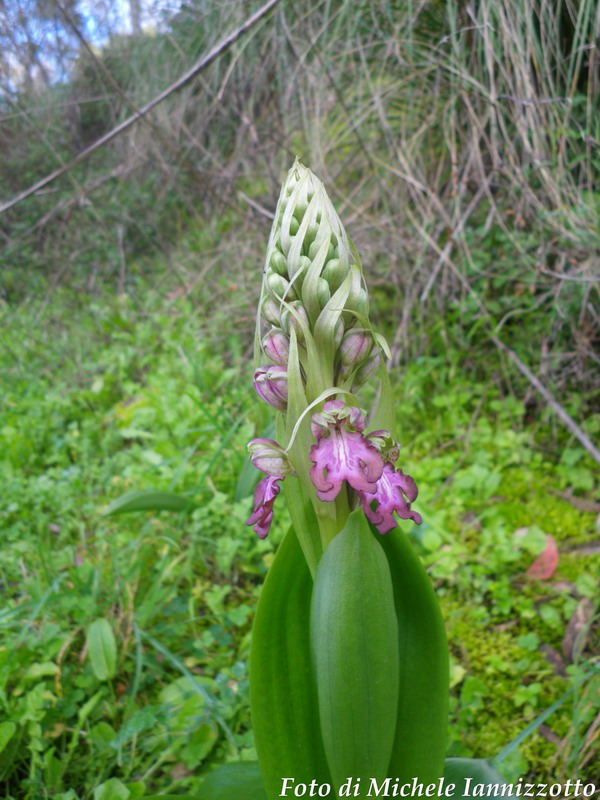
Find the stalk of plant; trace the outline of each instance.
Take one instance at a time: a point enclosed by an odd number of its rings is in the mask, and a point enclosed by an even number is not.
[[[280,797],[283,778],[329,785],[333,797],[350,778],[363,798],[372,780],[381,781],[387,777],[432,782],[443,776],[448,692],[448,651],[439,608],[427,575],[398,524],[398,519],[420,524],[421,517],[410,505],[417,499],[417,483],[397,466],[399,455],[390,383],[384,360],[388,345],[370,324],[367,291],[360,259],[324,188],[314,174],[297,160],[283,185],[269,241],[257,318],[255,349],[255,388],[262,400],[273,406],[278,440],[254,439],[249,445],[251,461],[264,475],[256,487],[253,512],[248,521],[260,538],[267,537],[282,485],[293,523],[270,569],[256,613],[251,660],[251,707],[256,746],[268,798]],[[359,392],[369,381],[379,381],[377,408],[361,409]]]

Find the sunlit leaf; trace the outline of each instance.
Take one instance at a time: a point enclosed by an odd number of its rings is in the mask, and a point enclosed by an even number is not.
[[[99,680],[107,680],[113,677],[116,670],[117,654],[115,637],[110,624],[107,619],[97,619],[88,627],[87,641],[88,653],[93,672]]]
[[[152,490],[141,490],[125,494],[113,501],[103,512],[105,516],[129,512],[150,511],[170,511],[174,512],[189,511],[196,507],[194,503],[187,498],[172,493]]]
[[[344,528],[328,546],[317,568],[311,611],[311,643],[314,655],[323,743],[336,789],[350,776],[366,783],[372,778],[380,780],[386,776],[394,740],[398,703],[398,624],[395,611],[392,582],[387,559],[379,543],[372,534],[363,512],[360,508],[349,517]]]
[[[331,782],[321,741],[317,695],[312,669],[309,633],[310,603],[312,579],[296,535],[291,529],[280,546],[267,577],[259,601],[253,629],[250,677],[250,693],[253,729],[265,787],[270,800],[280,796],[282,776],[293,777],[300,782],[309,783],[313,778],[319,783]]]

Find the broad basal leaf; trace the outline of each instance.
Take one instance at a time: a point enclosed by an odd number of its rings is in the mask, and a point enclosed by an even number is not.
[[[309,626],[312,579],[295,533],[290,530],[280,547],[267,576],[258,605],[253,629],[250,674],[250,693],[253,729],[264,783],[269,800],[280,796],[283,777],[292,777],[305,784],[316,778],[318,784],[330,782],[320,734],[317,697],[310,656]]]
[[[318,689],[320,718],[324,746],[333,780],[337,788],[350,777],[366,786],[371,778],[380,779],[386,776],[394,740],[398,702],[398,630],[390,571],[386,557],[379,543],[372,535],[361,508],[350,515],[344,528],[331,542],[320,561],[316,575],[311,614],[311,638]]]
[[[387,557],[392,579],[397,623],[397,636],[399,651],[399,690],[396,734],[388,774],[402,782],[409,781],[415,777],[425,783],[433,782],[442,776],[446,745],[449,687],[449,658],[444,626],[438,602],[429,577],[405,534],[398,528],[381,537],[372,527],[373,536],[378,538]]]

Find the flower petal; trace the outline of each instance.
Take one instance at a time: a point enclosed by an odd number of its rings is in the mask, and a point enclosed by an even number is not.
[[[410,519],[417,524],[421,524],[422,520],[420,515],[416,512],[411,510],[410,503],[416,499],[418,492],[416,484],[412,477],[404,474],[401,470],[395,471],[391,463],[386,463],[381,476],[377,483],[374,496],[368,495],[363,492],[359,494],[361,504],[366,516],[382,535],[386,533],[398,525],[392,513],[395,512],[401,519]]]
[[[255,490],[254,497],[255,508],[253,513],[248,519],[246,523],[249,526],[254,526],[254,529],[259,538],[264,539],[268,534],[273,517],[273,504],[280,491],[280,486],[276,483],[282,480],[284,476],[267,476],[259,481]]]
[[[312,446],[308,457],[314,464],[309,473],[317,491],[318,498],[323,501],[331,501],[336,498],[345,479],[357,491],[371,494],[375,493],[377,482],[383,472],[383,461],[377,450],[358,432],[349,432],[344,428],[330,427],[330,435],[319,438],[318,444]]]

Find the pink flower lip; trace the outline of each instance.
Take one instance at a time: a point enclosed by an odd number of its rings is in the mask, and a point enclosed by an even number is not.
[[[364,421],[359,409],[347,405],[340,401],[330,401],[325,403],[322,412],[312,415],[311,428],[318,443],[310,448],[309,459],[314,463],[309,473],[317,492],[318,498],[323,501],[332,501],[337,497],[345,479],[356,491],[371,494],[375,494],[377,482],[383,472],[383,461],[377,449],[363,437]]]

